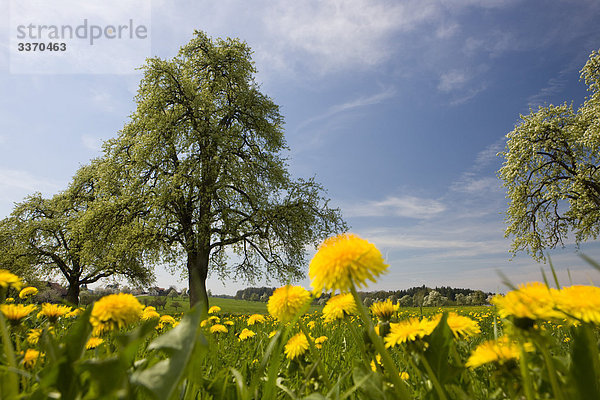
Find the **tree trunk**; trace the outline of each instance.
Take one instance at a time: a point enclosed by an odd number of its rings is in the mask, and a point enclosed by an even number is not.
[[[79,302],[80,286],[78,281],[72,281],[74,282],[69,282],[69,285],[67,290],[66,301],[74,305],[74,306],[78,306]]]
[[[192,307],[198,303],[202,303],[205,312],[208,310],[208,297],[206,287],[206,280],[208,271],[209,253],[208,249],[203,251],[193,252],[188,252],[187,257],[187,264],[189,280],[189,289],[190,307]]]

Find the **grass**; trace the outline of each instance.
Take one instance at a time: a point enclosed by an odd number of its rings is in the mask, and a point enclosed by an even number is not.
[[[266,302],[251,301],[216,297],[210,297],[209,302],[210,306],[220,306],[222,313],[233,314],[268,314]],[[180,296],[175,298],[167,297],[167,303],[164,309],[160,307],[158,310],[160,314],[168,314],[170,315],[182,313],[189,310],[189,297],[182,297]],[[443,307],[423,307],[423,314],[425,316],[437,313],[441,309],[447,311],[465,311],[482,312],[490,308],[483,306],[445,306]],[[399,311],[413,314],[420,315],[420,307],[402,307]],[[140,302],[149,304],[157,297],[151,296],[139,296]],[[321,312],[323,307],[316,305],[311,305],[308,311],[309,313],[316,312]],[[179,303],[180,306],[174,306],[174,303]]]
[[[222,313],[237,314],[268,314],[266,302],[259,302],[226,298],[210,297],[209,302],[210,306],[220,306]],[[157,310],[160,314],[177,314],[189,310],[189,297],[167,297],[167,303],[164,309],[159,307]],[[157,297],[151,296],[139,296],[139,301],[143,303],[148,302],[148,306]],[[309,312],[321,311],[323,306],[311,305]],[[180,307],[175,307],[172,303],[179,303]]]

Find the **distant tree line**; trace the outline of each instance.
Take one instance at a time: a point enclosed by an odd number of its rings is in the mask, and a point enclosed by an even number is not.
[[[234,298],[239,300],[258,301],[262,301],[266,302],[273,293],[276,288],[270,287],[259,287],[261,288],[249,287],[251,288],[246,288],[242,290],[238,290]]]
[[[494,293],[471,289],[459,288],[453,288],[448,286],[436,287],[434,289],[424,286],[400,290],[388,291],[358,292],[366,305],[370,305],[375,302],[389,299],[395,303],[400,303],[401,306],[422,306],[465,305],[481,305],[489,303],[489,299]],[[250,287],[242,290],[238,290],[234,298],[239,300],[258,301],[266,302],[272,294],[275,288],[269,287],[259,287],[261,288]],[[325,304],[330,297],[330,294],[324,294],[314,301],[315,304]]]

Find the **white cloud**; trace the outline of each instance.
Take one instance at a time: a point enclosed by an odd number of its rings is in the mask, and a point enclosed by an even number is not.
[[[495,142],[489,145],[477,154],[473,168],[478,171],[492,163],[499,160],[498,153],[502,151],[505,146],[506,138],[507,137],[503,136]]]
[[[450,190],[456,192],[472,195],[477,195],[486,196],[491,194],[503,192],[502,183],[498,177],[488,172],[490,166],[494,166],[494,172],[498,169],[502,159],[498,155],[504,148],[506,138],[503,136],[496,141],[477,153],[474,163],[467,171],[463,172],[459,178],[450,185]]]
[[[444,92],[448,92],[460,89],[467,83],[470,79],[464,71],[457,70],[453,70],[443,73],[440,77],[438,86],[438,90]]]
[[[462,178],[451,185],[451,189],[458,192],[462,192],[468,194],[474,194],[487,195],[491,192],[498,192],[502,191],[502,185],[498,178],[488,176],[478,177],[473,174],[466,173],[461,177]]]
[[[355,99],[339,104],[333,105],[324,113],[308,119],[300,124],[296,129],[296,131],[302,130],[305,127],[314,123],[328,119],[338,114],[365,107],[381,103],[391,98],[396,94],[395,89],[390,87],[375,94],[367,96],[361,96]]]
[[[535,111],[540,106],[544,106],[551,102],[554,96],[563,92],[569,79],[578,74],[577,71],[583,64],[580,65],[576,62],[572,62],[568,67],[559,72],[558,76],[549,79],[545,87],[539,90],[536,94],[532,95],[528,98],[528,107]],[[559,103],[565,100],[560,100]]]
[[[460,25],[457,23],[452,22],[452,23],[446,25],[446,24],[439,26],[436,31],[436,37],[439,39],[446,39],[450,38],[454,36],[458,33],[460,29]]]
[[[49,195],[58,192],[61,186],[54,181],[32,175],[29,171],[0,168],[0,216],[10,214],[14,202],[19,202],[26,196],[36,192],[40,192],[45,195]]]
[[[341,112],[343,112],[358,108],[377,104],[382,102],[394,96],[396,91],[392,88],[388,88],[382,92],[366,97],[362,96],[354,100],[341,104],[331,107],[329,115],[332,115]]]
[[[305,130],[308,126],[319,125],[318,128],[302,134],[302,141],[294,144],[293,149],[293,153],[298,153],[322,144],[324,138],[337,129],[332,129],[332,125],[336,119],[340,119],[340,115],[347,115],[350,111],[354,111],[362,108],[382,103],[391,98],[393,98],[396,93],[395,89],[390,87],[379,92],[368,96],[361,96],[352,100],[331,106],[328,110],[323,113],[307,119],[298,125],[295,129],[293,135]]]
[[[420,1],[405,1],[400,3],[360,0],[347,1],[335,0],[324,2],[317,1],[297,2],[282,2],[268,9],[264,16],[264,23],[276,46],[274,50],[278,52],[300,54],[302,58],[309,57],[303,65],[322,73],[350,67],[369,67],[381,63],[392,55],[390,40],[395,33],[411,31],[420,25],[435,18],[441,12],[437,4],[424,4]]]
[[[372,201],[343,207],[344,215],[350,217],[401,217],[419,219],[427,219],[446,210],[446,206],[437,200],[420,198],[412,196],[404,196],[398,197],[390,196],[383,200],[379,201]]]
[[[107,112],[111,112],[115,110],[115,106],[113,96],[109,91],[91,88],[90,91],[90,99],[93,104],[97,107]]]
[[[103,140],[99,138],[91,136],[92,135],[82,135],[81,139],[82,141],[83,146],[88,149],[95,152],[100,152],[102,148],[102,146]]]

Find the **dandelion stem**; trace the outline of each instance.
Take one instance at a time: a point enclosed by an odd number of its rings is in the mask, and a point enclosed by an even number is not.
[[[564,398],[561,390],[557,380],[557,373],[547,348],[542,344],[539,348],[544,358],[546,365],[548,369],[548,373],[550,381],[554,394],[556,400],[563,400]]]
[[[522,376],[525,394],[527,400],[534,400],[533,390],[532,385],[531,379],[528,371],[526,354],[522,343],[519,343],[520,351],[519,363],[520,367],[520,371]]]
[[[319,353],[317,350],[313,340],[308,331],[302,320],[297,321],[303,333],[306,337],[312,354],[314,355],[316,364],[317,364],[320,375],[322,375],[324,381],[329,391],[331,388],[331,384],[327,373],[323,367],[323,363]]]
[[[444,391],[435,374],[425,356],[422,355],[420,358],[427,372],[428,376],[431,380],[435,389],[438,394],[439,398],[442,400],[447,400],[447,398]]]
[[[356,290],[354,283],[353,282],[350,288],[352,294],[354,297],[358,312],[365,325],[369,337],[375,346],[377,352],[381,355],[384,367],[388,372],[393,383],[397,394],[400,399],[410,400],[412,397],[408,391],[405,383],[401,379],[396,365],[385,348],[382,340],[376,333],[371,319]]]
[[[351,323],[352,322],[347,321],[347,317],[345,317],[346,324],[349,328],[349,329],[353,336],[357,346],[362,354],[363,358],[364,365],[368,368],[370,368],[370,358],[367,353],[363,342],[362,339],[356,329],[356,326]]]
[[[9,366],[16,370],[17,366],[14,351],[11,342],[10,335],[5,322],[4,316],[0,314],[0,329],[2,332],[3,349],[6,356],[7,360]],[[7,386],[4,392],[6,394],[11,394],[18,395],[18,380],[16,374],[11,372],[8,372]]]

